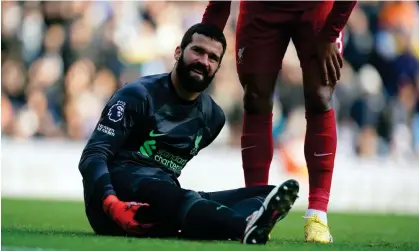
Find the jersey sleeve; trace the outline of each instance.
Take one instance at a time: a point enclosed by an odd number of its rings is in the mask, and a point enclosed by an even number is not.
[[[331,42],[334,42],[339,37],[339,33],[343,30],[357,2],[358,1],[335,1],[332,9],[326,20],[325,24],[321,32],[321,37],[325,38]]]
[[[222,109],[217,105],[214,110],[214,114],[213,115],[214,119],[213,120],[214,126],[213,126],[214,128],[212,136],[207,146],[209,145],[217,138],[224,126],[226,121],[225,115]]]
[[[209,1],[202,18],[202,23],[215,25],[222,31],[223,31],[225,27],[230,14],[231,5],[231,1]]]
[[[85,199],[88,201],[93,194],[104,199],[107,195],[116,194],[112,186],[108,168],[108,162],[117,152],[125,142],[129,136],[133,128],[141,119],[145,117],[147,106],[147,100],[146,95],[130,90],[130,88],[122,88],[113,95],[107,103],[101,114],[101,116],[94,131],[88,141],[83,151],[79,164],[79,169],[82,176],[85,193]]]

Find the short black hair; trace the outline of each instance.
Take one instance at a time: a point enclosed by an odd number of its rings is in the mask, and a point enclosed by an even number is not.
[[[221,56],[221,58],[222,58],[226,50],[226,48],[227,44],[226,39],[222,31],[216,26],[211,24],[197,23],[189,28],[185,33],[182,39],[180,47],[183,51],[192,41],[192,38],[194,34],[199,34],[213,39],[221,43],[223,47],[223,52]]]

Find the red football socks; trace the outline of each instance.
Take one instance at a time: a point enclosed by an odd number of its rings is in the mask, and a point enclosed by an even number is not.
[[[309,209],[314,209],[327,212],[331,186],[337,142],[336,123],[334,109],[322,114],[306,114],[307,123],[307,127],[304,150],[306,160],[309,174]]]
[[[245,113],[243,120],[243,128],[241,140],[242,154],[242,162],[246,187],[253,186],[264,185],[268,185],[269,171],[273,155],[273,146],[272,123],[273,114],[272,113],[265,115],[254,115]]]

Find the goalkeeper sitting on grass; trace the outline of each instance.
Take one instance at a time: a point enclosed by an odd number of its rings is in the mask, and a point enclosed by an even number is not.
[[[126,235],[142,237],[171,237],[176,236],[189,239],[212,240],[237,240],[247,244],[265,244],[272,229],[277,222],[286,216],[297,198],[299,186],[295,180],[289,180],[278,186],[259,186],[209,193],[192,191],[181,187],[178,178],[186,164],[202,149],[210,145],[220,132],[225,123],[224,113],[208,94],[202,92],[210,85],[219,68],[226,49],[226,40],[222,32],[214,26],[207,24],[196,24],[186,32],[179,46],[175,49],[174,56],[176,63],[174,69],[169,73],[142,77],[118,90],[109,100],[102,113],[96,128],[83,151],[79,165],[79,169],[83,177],[84,194],[87,217],[91,226],[96,233],[102,235]]]

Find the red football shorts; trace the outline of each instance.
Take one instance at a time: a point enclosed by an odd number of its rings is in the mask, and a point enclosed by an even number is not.
[[[240,13],[238,20],[236,35],[236,63],[238,73],[277,73],[281,68],[283,59],[291,38],[295,46],[302,67],[315,52],[314,42],[317,34],[322,28],[326,18],[333,6],[333,1],[327,1],[323,2],[319,2],[318,6],[309,10],[297,12],[293,11],[283,11],[276,9],[269,9],[266,5],[262,5],[257,2],[241,2],[241,6]],[[339,37],[336,41],[342,55],[343,52],[343,32],[341,32]]]

